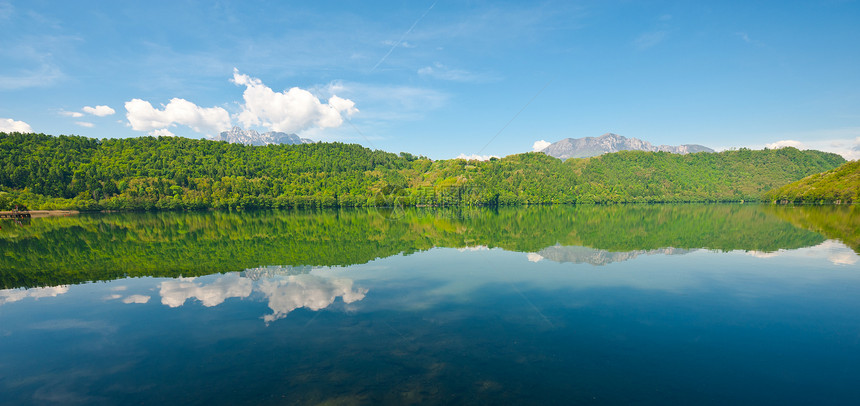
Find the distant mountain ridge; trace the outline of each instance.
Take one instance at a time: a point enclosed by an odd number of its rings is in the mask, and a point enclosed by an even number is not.
[[[628,150],[655,151],[662,151],[679,154],[686,154],[700,152],[716,152],[712,149],[698,144],[686,144],[678,146],[663,145],[653,146],[650,142],[634,138],[628,138],[612,133],[607,133],[597,137],[569,138],[558,141],[541,150],[545,154],[559,159],[592,157],[604,154]]]
[[[556,243],[556,245],[545,248],[535,253],[531,253],[529,259],[533,261],[544,259],[560,263],[576,263],[578,264],[587,263],[592,265],[601,266],[617,262],[621,262],[631,260],[641,255],[683,255],[696,251],[692,249],[668,248],[623,251],[615,252],[607,250],[581,246],[564,246]]]
[[[299,137],[295,134],[291,134],[272,131],[261,134],[254,130],[245,130],[235,125],[231,130],[222,132],[218,136],[211,138],[215,141],[226,141],[230,143],[239,143],[247,145],[263,146],[273,144],[287,144],[289,145],[313,143],[315,141],[308,139]]]

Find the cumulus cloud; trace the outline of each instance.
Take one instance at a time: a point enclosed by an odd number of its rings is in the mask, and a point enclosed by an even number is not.
[[[176,135],[167,129],[158,129],[149,132],[146,134],[156,137],[173,137]]]
[[[37,299],[45,297],[55,297],[59,295],[67,293],[69,289],[69,285],[59,285],[61,286],[49,287],[42,287],[27,289],[6,289],[0,290],[0,305],[13,302],[19,301],[26,298],[32,298]]]
[[[532,147],[533,151],[533,152],[537,152],[541,151],[550,145],[551,145],[551,143],[544,140],[538,140],[540,141],[535,141]]]
[[[0,118],[0,132],[18,132],[25,133],[32,132],[30,125],[25,122],[6,118]]]
[[[309,91],[295,87],[282,92],[276,92],[263,84],[261,80],[239,73],[238,69],[234,69],[232,82],[237,85],[246,87],[243,94],[244,103],[242,110],[236,117],[245,127],[262,126],[270,130],[291,133],[298,133],[314,127],[323,128],[331,128],[340,126],[343,122],[343,115],[348,117],[358,112],[353,101],[333,95],[327,103],[323,103]]]
[[[109,106],[103,105],[98,105],[94,107],[86,106],[81,109],[85,113],[91,114],[99,117],[103,117],[115,114],[115,110]]]
[[[860,136],[853,139],[835,139],[804,142],[788,139],[764,145],[768,148],[775,149],[788,147],[792,147],[803,150],[811,149],[835,153],[841,155],[848,160],[856,160],[860,159]]]
[[[344,303],[352,303],[364,299],[368,290],[364,288],[353,288],[353,280],[343,278],[331,279],[308,274],[292,275],[280,280],[267,280],[260,283],[260,291],[269,299],[269,306],[275,313],[263,317],[266,324],[285,317],[293,310],[304,307],[316,311],[327,307],[333,303],[337,297],[341,297]]]
[[[794,140],[781,140],[776,142],[765,145],[771,149],[778,149],[788,147],[792,147],[800,149],[805,149],[805,145],[802,142]]]
[[[139,99],[133,99],[125,103],[126,115],[129,123],[134,130],[141,131],[148,131],[165,130],[169,127],[180,125],[187,126],[199,133],[216,133],[227,130],[232,126],[229,114],[226,110],[220,107],[203,108],[189,101],[179,98],[174,98],[166,105],[162,105],[162,109],[154,108],[149,102]]]
[[[475,160],[480,161],[487,161],[491,159],[492,158],[499,158],[498,156],[492,155],[480,155],[474,154],[468,155],[461,153],[455,159]]]
[[[201,301],[204,306],[212,307],[222,303],[228,298],[234,297],[243,298],[249,296],[252,291],[252,283],[250,279],[241,277],[235,274],[231,274],[220,278],[212,283],[205,285],[197,283],[194,278],[187,279],[183,278],[165,281],[160,284],[161,303],[170,307],[178,307],[184,304],[187,299],[195,298]]]
[[[90,122],[78,121],[74,123],[80,126],[90,128],[94,127],[94,124]]]

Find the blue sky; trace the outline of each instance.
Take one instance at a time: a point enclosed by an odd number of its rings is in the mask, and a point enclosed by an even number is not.
[[[357,2],[156,1],[140,2],[0,1],[0,130],[25,129],[52,134],[75,134],[99,138],[160,134],[202,138],[234,125],[261,131],[282,130],[316,140],[356,143],[393,152],[406,151],[439,159],[464,155],[502,156],[531,150],[535,141],[596,136],[611,132],[660,144],[698,143],[718,149],[788,145],[838,152],[853,160],[860,157],[860,3],[854,1],[755,2],[743,1],[557,1],[537,2],[427,1]]]

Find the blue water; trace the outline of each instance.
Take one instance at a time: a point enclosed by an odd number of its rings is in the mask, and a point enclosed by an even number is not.
[[[672,252],[646,252],[611,261],[549,259],[543,255],[477,247],[465,249],[441,248],[344,267],[300,267],[276,266],[191,278],[130,278],[79,285],[0,290],[0,403],[5,404],[740,404],[857,404],[860,392],[860,256],[838,241],[829,240],[817,246],[768,253],[695,249]]]

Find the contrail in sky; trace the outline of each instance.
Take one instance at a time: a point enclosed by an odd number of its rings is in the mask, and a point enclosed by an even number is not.
[[[386,60],[388,56],[392,53],[395,48],[400,45],[405,38],[415,27],[435,6],[438,1],[437,0],[415,21],[412,25],[401,37],[381,59],[377,63],[371,70],[370,73],[374,72],[377,67]]]

